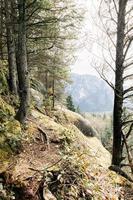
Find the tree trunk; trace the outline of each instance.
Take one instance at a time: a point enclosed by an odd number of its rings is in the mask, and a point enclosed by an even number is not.
[[[48,71],[46,71],[45,74],[45,84],[46,90],[46,94],[48,94]]]
[[[124,42],[125,34],[124,36],[125,28],[125,17],[127,0],[119,0],[119,9],[118,13],[117,30],[117,36],[116,55],[116,66],[115,83],[114,102],[113,122],[113,145],[112,160],[112,164],[115,165],[119,166],[122,160],[122,121],[123,103],[123,81],[124,65],[123,67],[124,59]]]
[[[12,9],[11,10],[11,5],[9,1],[8,0],[4,0],[5,6],[4,4],[5,10],[6,27],[7,39],[7,45],[8,57],[9,73],[9,88],[12,93],[17,94],[17,83],[16,85],[17,80],[16,75],[16,58],[15,49],[15,45],[13,29],[12,23],[13,24],[12,18],[10,14],[10,13]]]
[[[29,79],[28,72],[27,59],[26,42],[26,5],[25,0],[18,0],[18,10],[19,14],[18,27],[18,42],[17,47],[18,45],[17,54],[17,68],[19,85],[19,89],[20,105],[19,109],[16,115],[16,117],[22,124],[25,120],[28,112],[29,102]]]
[[[4,59],[3,50],[3,0],[0,0],[0,59],[3,60]]]
[[[55,104],[55,78],[53,73],[52,82],[52,107],[54,110]]]

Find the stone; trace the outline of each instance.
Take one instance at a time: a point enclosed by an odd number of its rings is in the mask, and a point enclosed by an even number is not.
[[[40,107],[44,105],[43,104],[44,97],[42,93],[32,88],[30,88],[31,98],[34,102],[36,106]]]
[[[44,186],[43,192],[43,196],[44,200],[57,200],[57,198],[52,194],[50,190],[45,187]]]

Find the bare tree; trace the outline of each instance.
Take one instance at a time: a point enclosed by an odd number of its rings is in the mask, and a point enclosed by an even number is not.
[[[126,84],[127,80],[132,79],[133,77],[133,73],[131,68],[133,64],[133,58],[131,52],[132,50],[133,32],[132,33],[133,27],[132,23],[133,21],[133,8],[129,0],[111,0],[113,1],[101,1],[100,8],[102,10],[102,3],[104,2],[107,7],[108,8],[104,10],[107,15],[106,17],[105,12],[102,16],[100,12],[100,15],[103,27],[109,41],[112,45],[109,46],[108,50],[110,57],[113,62],[108,61],[106,56],[104,56],[104,66],[108,66],[111,69],[115,76],[115,80],[113,84],[106,76],[104,72],[104,68],[102,70],[100,73],[101,77],[111,86],[114,91],[114,99],[113,122],[113,143],[112,160],[112,164],[117,166],[121,166],[121,163],[123,159],[123,150],[124,146],[127,151],[128,159],[131,167],[132,163],[132,158],[128,148],[128,144],[127,140],[133,129],[133,122],[132,118],[124,118],[124,107],[126,106],[125,102],[129,100],[133,95],[133,88],[130,84]]]
[[[127,0],[119,0],[119,6],[117,24],[117,37],[116,52],[115,71],[115,82],[114,99],[114,103],[113,122],[113,145],[112,160],[112,164],[115,165],[120,165],[120,164],[122,160],[122,123],[123,103],[123,96],[124,92],[123,85],[124,63],[124,50],[125,30],[125,22],[126,10]]]

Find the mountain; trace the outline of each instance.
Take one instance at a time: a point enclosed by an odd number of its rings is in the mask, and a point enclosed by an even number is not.
[[[72,82],[72,84],[68,85],[66,89],[67,94],[71,94],[75,105],[79,107],[82,112],[105,112],[112,111],[113,105],[113,93],[112,89],[108,86],[106,82],[99,78],[95,76],[91,75],[86,75],[72,74],[71,78]]]

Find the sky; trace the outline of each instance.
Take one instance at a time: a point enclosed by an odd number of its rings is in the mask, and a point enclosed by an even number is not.
[[[79,48],[75,53],[75,58],[76,56],[75,63],[71,66],[72,72],[80,74],[90,74],[97,75],[97,73],[93,66],[92,68],[94,58],[95,60],[100,55],[100,49],[97,44],[95,36],[98,29],[96,25],[97,22],[95,21],[97,18],[97,14],[98,4],[96,0],[82,0],[82,2],[87,10],[86,11],[85,17],[79,38],[78,42],[79,44]],[[79,0],[79,3],[81,3],[81,0]],[[101,59],[100,57],[99,59]]]
[[[100,77],[95,68],[99,69],[100,75],[102,71],[106,78],[107,79],[112,83],[114,83],[114,72],[109,66],[110,64],[112,68],[115,68],[115,61],[114,63],[116,50],[113,44],[107,35],[105,31],[105,29],[109,30],[110,33],[112,33],[114,43],[115,43],[116,37],[116,25],[113,21],[107,20],[107,15],[106,17],[107,10],[103,3],[101,8],[103,13],[105,10],[104,16],[105,17],[101,19],[104,20],[108,23],[106,27],[104,28],[98,15],[99,7],[101,0],[75,0],[80,4],[85,5],[86,11],[85,18],[81,29],[81,33],[79,34],[79,38],[77,42],[79,44],[79,48],[78,49],[75,53],[75,58],[76,56],[75,63],[71,66],[71,70],[73,73],[84,74],[89,74],[94,75]],[[126,71],[124,75],[133,74],[133,69],[131,65],[131,68]],[[131,57],[132,55],[133,47],[133,43],[132,46],[129,51],[127,59]],[[126,80],[125,86],[128,85],[132,85],[132,80],[128,80],[127,82]],[[133,1],[129,2],[127,10],[132,6],[132,2]],[[112,15],[116,17],[115,13]],[[133,16],[133,11],[132,14]]]

